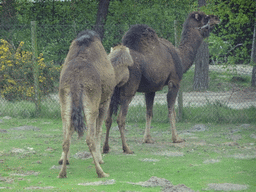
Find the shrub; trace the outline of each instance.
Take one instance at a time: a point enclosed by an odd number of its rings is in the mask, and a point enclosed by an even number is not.
[[[33,100],[35,92],[34,89],[33,65],[32,58],[32,52],[23,50],[24,41],[21,41],[17,49],[15,50],[12,45],[5,40],[1,39],[0,42],[0,95],[4,98],[10,101],[19,100]],[[54,82],[57,82],[59,78],[59,72],[61,67],[54,66],[52,62],[46,64],[44,61],[43,54],[39,54],[36,62],[38,66],[39,70],[39,79],[38,77],[40,92],[41,95],[46,95],[54,90]]]

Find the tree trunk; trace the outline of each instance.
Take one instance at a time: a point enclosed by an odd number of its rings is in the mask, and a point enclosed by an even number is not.
[[[203,42],[199,48],[195,60],[195,67],[194,80],[193,89],[196,90],[204,90],[208,89],[208,80],[209,62],[209,53],[208,44],[205,42]]]
[[[252,65],[253,63],[252,78],[251,85],[252,87],[256,87],[256,22],[254,22],[254,26],[253,41],[252,45],[251,60]],[[256,14],[255,12],[255,16],[256,18]]]
[[[199,48],[195,59],[195,65],[194,80],[193,89],[196,90],[204,90],[208,88],[208,81],[209,63],[209,51],[208,44],[205,42],[203,42]],[[205,0],[198,0],[199,7],[207,5]]]
[[[94,29],[99,35],[101,39],[101,41],[104,37],[104,27],[106,20],[106,16],[107,18],[109,4],[110,0],[100,0],[98,8],[96,23],[95,27],[94,28]]]

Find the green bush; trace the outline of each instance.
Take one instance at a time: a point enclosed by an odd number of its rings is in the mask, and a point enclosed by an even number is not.
[[[33,100],[35,92],[34,89],[33,65],[32,58],[32,52],[27,51],[23,50],[24,43],[22,40],[16,50],[5,40],[1,39],[0,42],[0,93],[1,96],[9,101],[22,100]],[[38,66],[39,70],[39,79],[40,95],[46,95],[54,91],[54,82],[58,81],[59,77],[60,67],[53,66],[53,63],[45,63],[44,61],[43,54],[40,54],[36,62]]]

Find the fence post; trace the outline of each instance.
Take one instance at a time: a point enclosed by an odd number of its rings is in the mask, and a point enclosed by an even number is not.
[[[72,26],[73,26],[75,35],[77,35],[76,28],[76,23],[73,19]]]
[[[178,94],[178,116],[177,114],[178,121],[181,121],[182,120],[183,104],[183,93],[181,83],[180,86]],[[175,47],[179,46],[178,45],[178,41],[177,30],[177,20],[174,20],[174,31],[175,43]]]
[[[39,85],[39,67],[37,61],[38,56],[37,45],[36,27],[36,21],[31,21],[31,32],[32,50],[32,55],[33,72],[34,84],[34,88],[35,94],[34,99],[36,110],[36,115],[40,114],[41,108],[40,90]]]

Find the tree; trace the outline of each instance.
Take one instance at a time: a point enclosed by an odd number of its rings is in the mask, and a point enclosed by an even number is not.
[[[252,87],[256,87],[256,20],[254,23],[254,27],[253,40],[252,47],[251,58],[251,62],[253,65],[252,76],[251,85]],[[256,11],[255,13],[255,19],[256,17]]]
[[[254,23],[254,16],[256,8],[256,1],[254,0],[207,0],[207,6],[202,8],[207,14],[211,14],[218,15],[221,21],[214,31],[217,36],[221,38],[224,43],[229,46],[225,50],[221,51],[224,52],[221,58],[227,58],[221,61],[230,64],[242,64],[240,63],[248,64],[250,61]]]
[[[110,0],[100,0],[98,7],[97,17],[96,22],[96,26],[95,24],[94,30],[98,33],[102,40],[104,36],[104,27],[106,20],[107,17],[109,4]]]
[[[209,50],[207,42],[203,41],[203,42],[199,48],[195,59],[195,67],[194,78],[193,89],[196,90],[206,90],[208,87],[208,80],[209,62]],[[199,7],[206,6],[206,1],[204,0],[198,0],[198,3]]]

